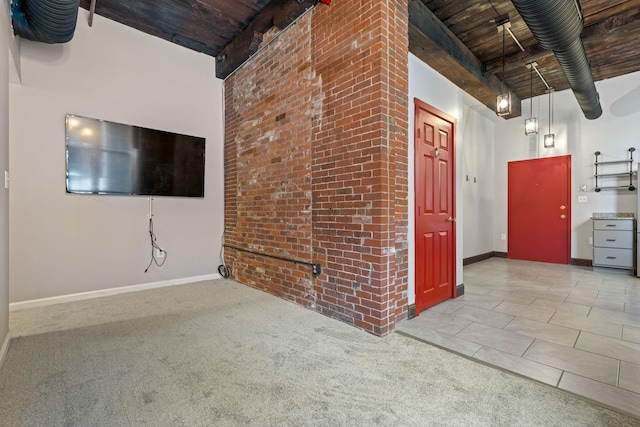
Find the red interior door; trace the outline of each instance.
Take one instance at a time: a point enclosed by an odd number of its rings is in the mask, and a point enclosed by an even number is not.
[[[571,171],[571,155],[513,162],[508,163],[508,257],[514,259],[566,264],[570,263],[571,201],[570,179]]]
[[[455,122],[452,118],[416,99],[415,104],[415,206],[416,278],[416,314],[455,295],[455,251],[454,186],[454,136]]]

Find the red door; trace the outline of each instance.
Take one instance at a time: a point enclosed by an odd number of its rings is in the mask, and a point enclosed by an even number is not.
[[[570,264],[571,206],[570,176],[571,172],[571,155],[513,162],[508,163],[508,258],[515,259],[565,264]]]
[[[416,99],[415,104],[415,209],[416,275],[415,279],[416,297],[416,314],[455,295],[455,233],[454,204],[454,138],[455,120],[447,115]]]

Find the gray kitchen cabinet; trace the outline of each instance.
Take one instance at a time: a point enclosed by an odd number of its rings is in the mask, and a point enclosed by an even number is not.
[[[594,215],[593,220],[593,267],[620,269],[633,271],[634,267],[635,240],[634,219],[627,217],[617,218],[613,216],[609,218],[600,218]]]

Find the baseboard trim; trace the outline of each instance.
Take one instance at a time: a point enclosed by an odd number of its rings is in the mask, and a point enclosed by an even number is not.
[[[491,251],[486,253],[473,256],[466,258],[463,259],[463,266],[464,266],[478,262],[494,257],[495,252]]]
[[[478,262],[488,259],[492,257],[504,258],[508,258],[508,252],[503,252],[493,251],[463,259],[463,266],[464,266]],[[592,260],[587,259],[571,258],[571,265],[590,267],[592,267]]]
[[[126,293],[146,290],[210,280],[220,279],[221,275],[215,274],[197,276],[143,284],[120,287],[79,293],[58,296],[24,301],[11,303],[9,305],[9,310],[14,311],[39,307],[81,300],[90,299]]]
[[[416,317],[416,305],[414,304],[410,304],[408,307],[408,319],[411,319]]]
[[[11,333],[12,332],[8,331],[4,341],[1,349],[0,350],[0,367],[1,369],[3,365],[9,348],[10,342],[12,338]]]
[[[572,258],[571,261],[571,265],[582,266],[588,267],[592,267],[592,260],[588,259],[584,259]]]
[[[464,290],[464,283],[462,283],[456,286],[456,298],[464,295],[465,291]]]

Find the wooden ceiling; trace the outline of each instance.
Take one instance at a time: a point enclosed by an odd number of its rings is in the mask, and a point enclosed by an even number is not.
[[[96,14],[144,32],[212,56],[217,56],[228,43],[234,38],[269,4],[271,0],[137,0],[133,1],[113,0],[96,0],[95,7]],[[91,0],[80,0],[80,7],[89,10]]]
[[[149,34],[175,43],[185,47],[217,58],[216,73],[218,77],[224,78],[254,53],[259,47],[264,33],[272,27],[284,28],[305,12],[317,4],[319,0],[137,0],[133,1],[117,0],[95,0],[95,10],[96,14]],[[90,10],[92,0],[80,0],[80,7]]]
[[[541,48],[512,4],[510,0],[409,0],[410,51],[491,109],[495,104],[495,94],[499,93],[503,82],[521,99],[530,98],[530,72],[525,63],[533,60],[538,63],[540,71],[549,84],[557,90],[567,89],[569,85],[553,54]],[[96,0],[95,13],[147,33],[218,58],[217,77],[225,77],[253,53],[260,45],[262,34],[273,26],[282,28],[310,8],[317,4],[319,0]],[[591,66],[593,78],[597,81],[640,70],[640,0],[581,0],[585,26],[582,37]],[[508,15],[512,31],[524,49],[523,52],[508,34],[505,40],[504,71],[503,75],[503,38],[496,25],[496,18]],[[537,76],[533,81],[533,96],[543,94],[547,88]],[[89,10],[90,0],[81,0],[81,7]],[[519,115],[519,110],[512,115]]]
[[[510,0],[410,0],[410,50],[445,76],[483,103],[493,109],[495,102],[495,80],[502,81],[521,99],[529,98],[531,93],[531,76],[526,64],[535,60],[545,80],[556,90],[569,89],[569,84],[554,55],[540,46]],[[581,0],[584,22],[584,29],[581,35],[591,67],[592,75],[595,81],[606,79],[640,70],[640,0]],[[441,42],[434,46],[433,40],[445,35],[429,35],[429,40],[425,41],[424,33],[430,30],[421,31],[419,22],[425,15],[432,14],[448,31],[450,36],[459,41],[468,49],[466,61],[480,65],[482,73],[451,63],[452,57],[462,55]],[[503,44],[502,33],[497,30],[496,18],[508,14],[512,32],[525,50],[520,49],[508,32],[505,40],[504,71],[503,75]],[[546,92],[545,84],[534,74],[533,85],[533,97]],[[459,57],[455,62],[460,64]]]

